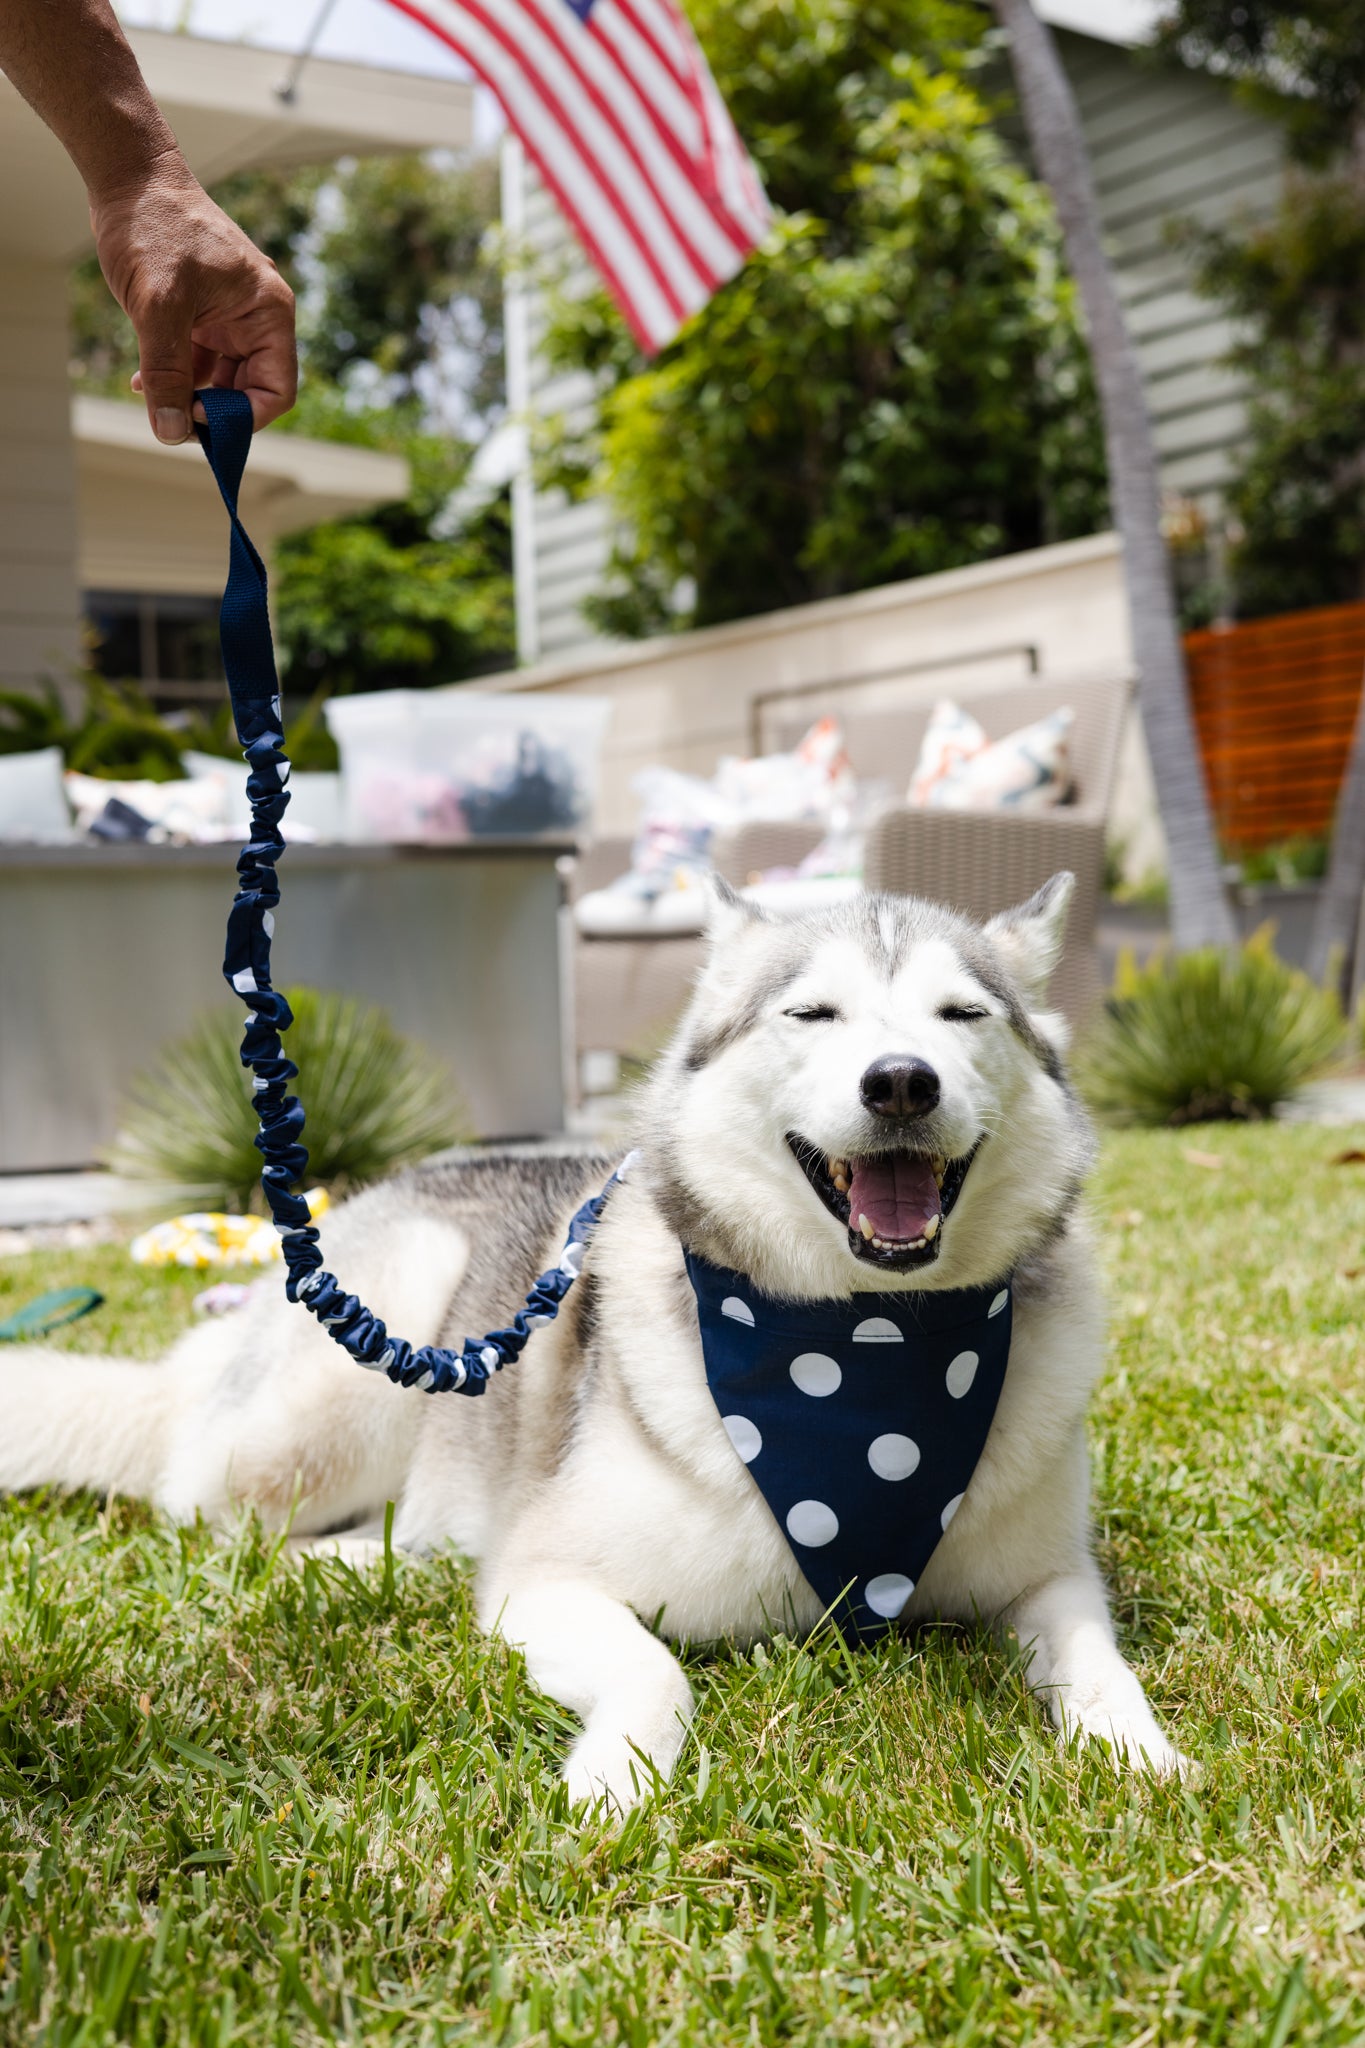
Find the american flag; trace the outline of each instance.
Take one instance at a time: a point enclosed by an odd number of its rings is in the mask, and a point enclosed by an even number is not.
[[[388,0],[459,54],[497,95],[506,116],[646,351],[655,352],[739,269],[766,229],[770,217],[765,194],[677,0]]]

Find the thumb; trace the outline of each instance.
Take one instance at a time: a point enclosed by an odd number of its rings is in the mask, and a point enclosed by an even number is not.
[[[140,365],[134,384],[144,397],[153,432],[161,442],[180,443],[190,438],[193,383],[192,317],[188,307],[172,302],[164,302],[137,318]]]

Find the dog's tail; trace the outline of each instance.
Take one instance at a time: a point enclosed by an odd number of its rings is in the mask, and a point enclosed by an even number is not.
[[[0,1347],[0,1491],[15,1492],[45,1484],[146,1497],[154,1493],[164,1468],[168,1440],[177,1405],[176,1375],[160,1366],[117,1358],[86,1356],[36,1347]]]

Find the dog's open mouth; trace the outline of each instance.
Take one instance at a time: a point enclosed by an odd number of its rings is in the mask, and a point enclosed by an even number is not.
[[[848,1229],[849,1249],[857,1259],[884,1270],[903,1272],[933,1263],[940,1254],[943,1224],[956,1203],[981,1139],[963,1156],[950,1160],[942,1154],[903,1149],[845,1158],[830,1156],[797,1133],[787,1133],[787,1142],[804,1174],[827,1210]]]

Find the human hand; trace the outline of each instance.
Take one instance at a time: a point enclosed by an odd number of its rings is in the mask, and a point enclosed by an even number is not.
[[[91,195],[91,217],[99,261],[108,284],[132,322],[139,341],[140,368],[131,381],[144,398],[154,433],[162,442],[182,442],[191,436],[192,391],[203,384],[243,391],[250,400],[257,430],[291,409],[297,392],[294,298],[275,267],[205,193],[176,149],[159,156],[135,179]]]

